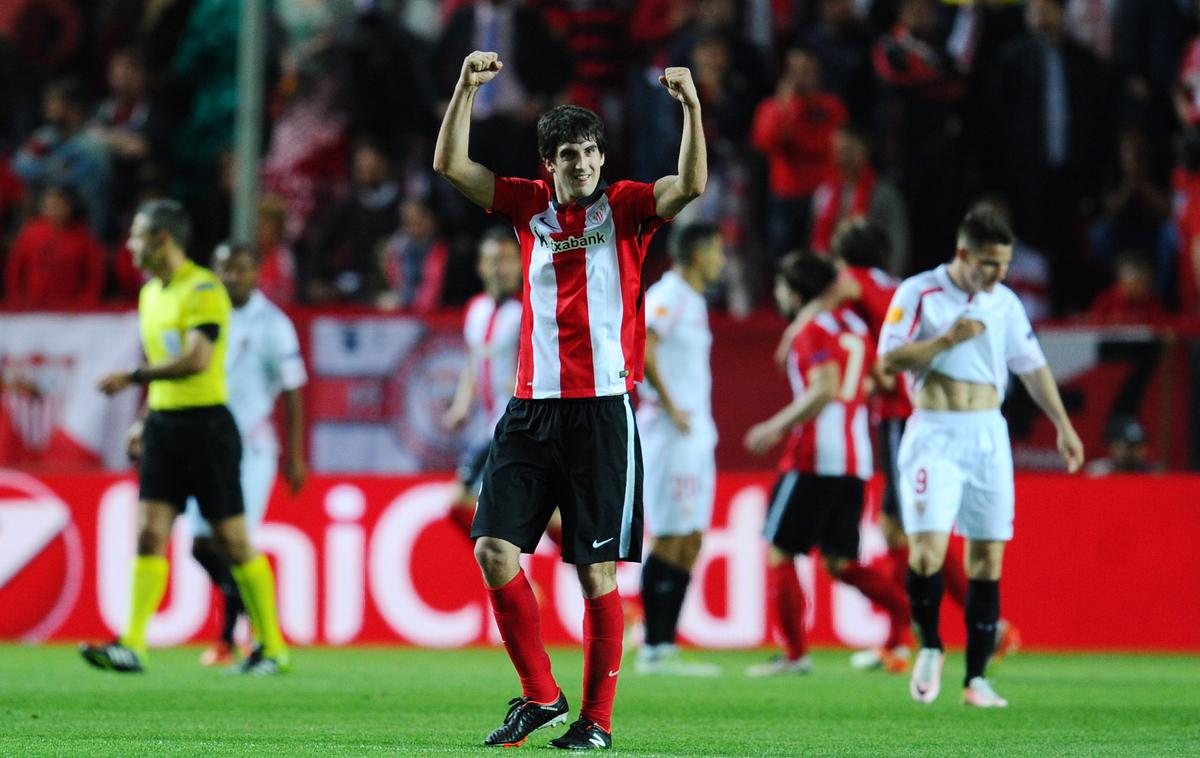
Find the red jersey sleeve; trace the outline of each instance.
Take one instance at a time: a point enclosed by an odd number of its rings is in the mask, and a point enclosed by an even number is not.
[[[809,370],[814,367],[830,361],[837,361],[836,346],[832,336],[812,320],[802,328],[793,341],[793,350],[797,357],[797,365],[801,375],[806,377]]]
[[[856,310],[866,320],[871,331],[872,339],[876,339],[885,320],[893,296],[898,283],[881,270],[864,267],[848,267],[845,271],[859,286],[860,294]]]
[[[613,184],[609,191],[609,200],[614,209],[620,211],[631,223],[638,224],[650,219],[657,219],[654,192],[654,185],[650,183],[631,181],[620,181]]]
[[[524,220],[545,208],[549,200],[549,188],[545,181],[495,176],[493,203],[489,211],[503,215],[515,224],[522,224]]]

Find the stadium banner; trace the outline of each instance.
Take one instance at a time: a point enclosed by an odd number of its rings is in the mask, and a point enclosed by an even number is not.
[[[295,498],[279,485],[256,541],[276,567],[282,629],[296,644],[407,644],[434,648],[499,643],[470,543],[445,515],[452,484],[446,477],[314,477]],[[1072,650],[1200,650],[1200,565],[1191,559],[1200,529],[1200,476],[1088,477],[1030,473],[1018,476],[1016,536],[1005,557],[1002,613],[1021,629],[1027,648]],[[0,470],[0,639],[37,640],[109,639],[125,626],[135,536],[137,485],[131,478],[102,474],[42,475]],[[760,473],[720,475],[713,527],[707,535],[680,623],[684,642],[704,647],[741,648],[771,643],[765,612],[766,550],[760,534],[772,476]],[[170,589],[148,632],[154,646],[210,639],[216,634],[215,596],[202,569],[189,557],[190,537],[181,518],[172,537]],[[808,596],[808,621],[815,644],[857,647],[880,644],[886,632],[886,619],[853,589],[830,583],[812,559],[796,561]],[[558,560],[554,545],[545,539],[536,553],[523,559],[542,605],[544,639],[553,645],[580,642],[583,605],[574,569]],[[949,644],[962,644],[961,610],[948,600],[943,603],[944,636]],[[640,566],[624,563],[618,570],[622,595],[632,598],[638,591]],[[870,516],[864,526],[863,559],[883,552],[882,539]]]
[[[440,420],[452,401],[466,357],[460,317],[349,315],[316,315],[296,325],[307,337],[310,383],[306,391],[310,459],[313,471],[402,474],[453,469],[460,451],[481,433],[482,417],[457,434],[445,430]]]
[[[417,317],[391,313],[292,311],[310,372],[310,385],[306,388],[307,450],[313,470],[322,473],[407,475],[452,469],[462,449],[480,434],[481,417],[458,434],[446,431],[440,419],[451,401],[465,356],[459,313]],[[127,370],[140,360],[136,315],[132,313],[0,313],[0,466],[38,471],[128,470],[122,439],[142,400],[133,390],[109,400],[95,389],[96,382],[108,371]],[[1177,472],[1196,467],[1200,457],[1200,412],[1195,412],[1200,366],[1200,340],[1142,328],[1043,328],[1037,331],[1090,458],[1104,456],[1106,427],[1115,416],[1138,417],[1146,431],[1150,458]],[[740,444],[749,426],[771,414],[791,398],[786,379],[771,358],[783,325],[779,319],[761,315],[740,322],[714,313],[713,375],[714,414],[721,433],[717,454],[721,470],[753,470],[763,465]],[[1051,470],[1061,467],[1053,428],[1014,379],[1005,404],[1018,469]]]
[[[78,314],[50,313],[0,314],[0,465],[30,469],[126,469],[124,437],[141,404],[139,393],[131,391],[110,400],[96,389],[97,381],[107,373],[131,369],[142,360],[136,313],[100,313]]]

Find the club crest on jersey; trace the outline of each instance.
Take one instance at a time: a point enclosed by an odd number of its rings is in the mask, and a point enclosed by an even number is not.
[[[607,242],[608,235],[600,231],[595,231],[582,236],[569,236],[561,240],[550,239],[549,246],[552,253],[561,253],[596,245],[601,245]]]

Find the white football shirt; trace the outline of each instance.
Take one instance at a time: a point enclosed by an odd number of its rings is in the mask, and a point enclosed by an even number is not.
[[[262,449],[278,449],[278,442],[270,419],[278,396],[283,391],[297,389],[306,383],[307,377],[295,328],[286,315],[256,289],[245,305],[232,310],[225,361],[227,375],[228,397],[227,403],[241,432],[244,443]]]
[[[652,330],[658,338],[655,356],[660,379],[665,386],[675,406],[687,415],[692,433],[717,436],[711,408],[711,355],[712,337],[705,298],[697,292],[675,270],[669,270],[647,292],[645,305],[647,329]],[[658,392],[646,381],[639,389],[639,417],[648,421],[661,413]]]
[[[907,343],[935,338],[945,333],[956,320],[965,317],[982,321],[986,328],[982,334],[937,355],[929,365],[911,373],[916,390],[922,386],[931,371],[955,380],[993,385],[1003,397],[1010,372],[1024,374],[1044,366],[1046,361],[1023,306],[1014,292],[1002,284],[997,284],[992,291],[969,295],[954,284],[949,275],[947,266],[943,264],[935,269],[918,274],[903,281],[894,295],[880,335],[879,351],[882,356]]]
[[[467,307],[464,323],[464,339],[467,345],[477,393],[487,424],[487,437],[489,440],[513,393],[522,318],[522,305],[520,299],[513,297],[498,303],[488,294],[484,293],[472,298]]]

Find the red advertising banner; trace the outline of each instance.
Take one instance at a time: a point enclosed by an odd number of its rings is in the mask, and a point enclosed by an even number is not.
[[[469,542],[445,517],[450,484],[445,478],[317,477],[294,499],[278,488],[256,542],[276,565],[281,621],[285,634],[297,644],[401,643],[439,648],[498,642]],[[1200,650],[1200,565],[1191,559],[1200,529],[1200,476],[1082,478],[1057,475],[1019,476],[1017,533],[1006,557],[1002,588],[1004,615],[1020,627],[1027,646],[1050,649]],[[40,477],[0,469],[0,639],[106,639],[121,629],[127,614],[130,564],[134,549],[137,489],[132,479],[99,474]],[[771,481],[769,474],[721,475],[715,514],[680,623],[686,642],[707,647],[750,647],[769,643],[765,609],[765,548],[759,535]],[[150,628],[150,643],[166,646],[213,635],[213,595],[205,575],[188,555],[190,538],[181,519],[173,536],[170,590]],[[808,597],[813,641],[855,647],[879,644],[886,633],[886,619],[853,589],[830,583],[810,559],[797,561]],[[582,601],[573,569],[560,561],[547,541],[525,563],[542,603],[544,636],[549,643],[574,643],[581,638]],[[947,642],[959,645],[963,637],[960,611],[947,600],[943,614]],[[622,595],[636,594],[640,567],[629,563],[618,570]],[[864,528],[864,557],[881,552],[884,543],[872,523]]]

